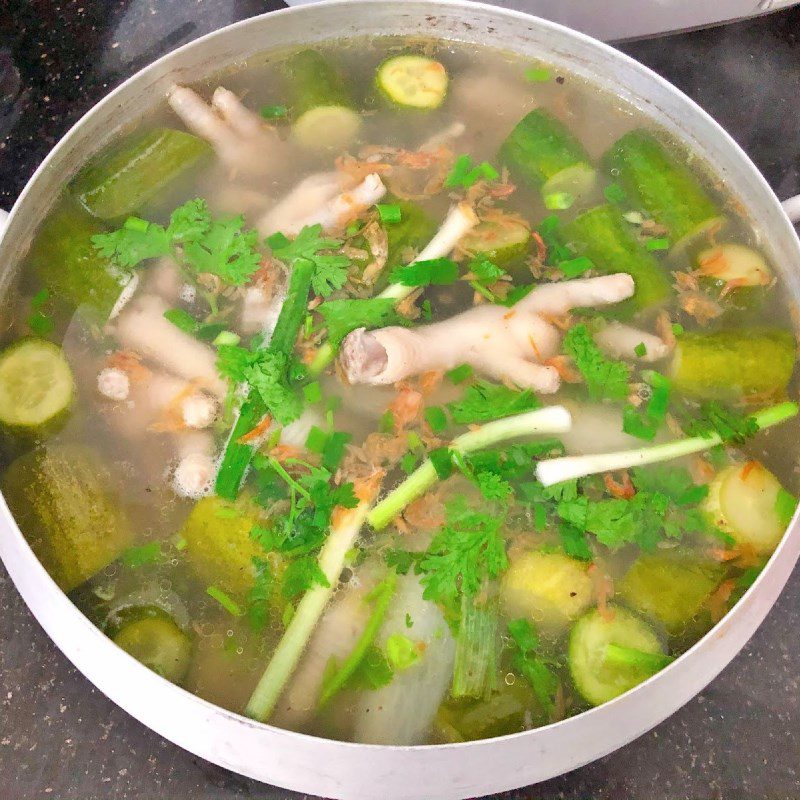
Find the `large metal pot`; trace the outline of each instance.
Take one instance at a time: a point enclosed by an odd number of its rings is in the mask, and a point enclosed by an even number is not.
[[[217,707],[163,680],[116,647],[73,606],[37,561],[4,503],[0,500],[0,554],[21,595],[50,637],[91,682],[129,713],[171,741],[219,765],[257,779],[304,792],[338,798],[381,798],[385,800],[453,800],[530,784],[566,772],[613,751],[662,721],[710,682],[748,640],[776,600],[800,553],[800,532],[797,517],[755,584],[721,623],[664,671],[610,703],[547,727],[491,740],[452,745],[415,747],[366,746],[314,738],[260,724]],[[233,25],[179,49],[135,75],[88,113],[60,142],[31,179],[13,209],[0,248],[0,295],[11,290],[13,276],[34,232],[59,189],[87,158],[108,143],[120,127],[130,124],[158,102],[172,82],[193,81],[232,66],[265,49],[338,37],[413,34],[485,44],[552,62],[592,81],[632,102],[710,163],[748,210],[758,228],[770,233],[765,245],[782,275],[784,289],[800,301],[800,272],[789,267],[800,263],[800,242],[773,192],[742,150],[707,114],[664,80],[626,56],[583,35],[521,13],[464,2],[366,0],[362,2],[335,2],[278,12]]]

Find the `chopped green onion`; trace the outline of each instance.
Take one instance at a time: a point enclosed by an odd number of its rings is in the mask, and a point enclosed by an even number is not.
[[[432,406],[425,409],[424,415],[427,422],[433,432],[437,433],[443,431],[447,426],[447,417],[443,409],[438,406]]]
[[[209,586],[206,590],[207,595],[213,599],[224,609],[233,616],[239,617],[243,616],[244,612],[240,605],[223,590],[216,586]]]
[[[321,454],[326,446],[328,439],[328,434],[316,426],[312,426],[306,439],[305,446],[309,451]]]
[[[670,246],[670,240],[664,237],[659,237],[648,239],[645,245],[646,249],[650,251],[659,251],[668,250]]]
[[[679,323],[673,323],[671,327],[673,335],[678,336],[682,335],[684,332],[684,326]]]
[[[319,403],[322,399],[322,393],[320,383],[317,381],[307,384],[303,388],[303,394],[307,403],[312,404]]]
[[[400,222],[402,218],[402,212],[400,204],[379,204],[376,205],[381,222],[394,224]]]
[[[130,547],[121,555],[120,559],[124,565],[133,568],[137,568],[146,564],[157,562],[162,557],[161,544],[157,541],[153,541],[142,545]]]
[[[420,659],[420,652],[415,642],[403,634],[395,633],[388,637],[385,645],[386,657],[391,667],[396,671],[402,671],[410,667]]]
[[[550,69],[543,67],[533,67],[526,69],[524,75],[526,79],[531,82],[548,82],[552,77],[552,73]]]
[[[642,358],[647,354],[647,350],[646,346],[643,342],[639,342],[634,348],[634,352],[636,356]]]

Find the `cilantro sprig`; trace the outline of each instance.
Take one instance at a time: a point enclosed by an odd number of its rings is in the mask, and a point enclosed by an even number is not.
[[[572,359],[585,381],[588,393],[592,399],[622,400],[629,394],[628,382],[630,377],[630,369],[625,363],[608,359],[594,341],[586,325],[581,323],[571,327],[564,338],[563,349]]]
[[[213,218],[204,199],[196,198],[185,203],[173,211],[168,225],[164,226],[136,217],[129,217],[118,230],[93,236],[92,243],[99,254],[124,269],[130,269],[151,258],[170,256],[192,273],[208,273],[218,276],[223,282],[237,286],[245,284],[259,267],[261,257],[258,251],[258,232],[244,229],[244,216]]]

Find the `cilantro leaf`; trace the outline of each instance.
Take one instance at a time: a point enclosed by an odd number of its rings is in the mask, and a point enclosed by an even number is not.
[[[400,285],[418,287],[432,285],[446,285],[454,283],[458,278],[458,265],[449,258],[439,258],[429,260],[417,261],[407,265],[395,268],[389,275],[389,281]]]
[[[538,408],[541,404],[531,390],[516,391],[503,385],[484,380],[480,380],[466,389],[460,400],[449,403],[448,408],[455,424],[468,424],[502,418]]]
[[[99,255],[111,261],[122,268],[129,269],[146,260],[170,254],[170,240],[163,227],[132,216],[127,219],[121,228],[115,231],[92,236],[92,243]]]
[[[508,565],[504,539],[500,533],[505,517],[480,512],[469,508],[463,497],[456,497],[446,507],[447,522],[434,537],[418,566],[424,591],[423,598],[455,606],[460,593],[473,597],[478,592],[485,578],[496,578]]]
[[[282,592],[286,599],[291,600],[317,585],[328,588],[330,585],[316,558],[311,556],[305,556],[289,562],[283,575]]]
[[[585,324],[579,324],[572,327],[564,337],[563,350],[570,355],[585,381],[589,395],[596,400],[602,399],[619,400],[624,399],[628,393],[629,368],[625,363],[608,359],[595,343]]]
[[[329,300],[321,304],[317,310],[322,316],[328,331],[328,339],[335,348],[351,331],[362,327],[368,330],[393,325],[404,325],[409,323],[396,310],[396,303],[395,299],[375,297],[368,299]]]
[[[628,403],[623,410],[623,431],[629,434],[648,441],[652,440],[665,420],[669,405],[671,389],[671,383],[669,379],[659,373],[652,371],[648,371],[642,374],[651,389],[651,395],[643,409],[639,409]]]
[[[98,253],[121,267],[129,269],[148,259],[169,255],[194,272],[215,274],[227,284],[242,285],[248,281],[260,264],[260,256],[257,250],[258,234],[254,231],[245,231],[243,217],[213,219],[204,200],[197,198],[185,203],[174,210],[166,227],[135,217],[129,217],[119,230],[93,236],[91,241]]]
[[[526,619],[519,619],[508,622],[508,630],[514,651],[512,657],[512,668],[525,678],[531,686],[542,709],[548,715],[552,713],[555,703],[555,695],[558,689],[559,681],[557,676],[546,662],[536,652],[539,646],[539,640],[531,622]]]
[[[346,281],[351,261],[346,255],[326,253],[324,252],[341,248],[342,242],[336,239],[321,237],[322,227],[320,223],[310,226],[304,226],[293,241],[281,234],[276,234],[266,239],[275,257],[292,267],[299,260],[313,263],[314,271],[311,281],[311,285],[315,293],[323,297],[328,297],[333,291],[342,287]]]
[[[694,415],[684,427],[685,432],[691,436],[707,437],[716,432],[724,443],[731,442],[741,444],[758,432],[759,427],[756,421],[752,416],[744,415],[725,407],[715,400],[702,405],[698,413]]]
[[[194,227],[183,234],[193,237],[182,243],[185,258],[194,270],[200,273],[208,273],[218,276],[222,281],[231,285],[240,286],[245,284],[259,268],[261,257],[256,249],[258,245],[258,235],[256,231],[244,231],[244,217],[240,215],[232,218],[215,220],[202,235],[197,236]],[[191,214],[187,217],[194,223],[194,219]]]
[[[631,476],[633,484],[638,491],[649,492],[659,492],[665,495],[673,502],[679,506],[689,506],[699,504],[708,495],[708,486],[695,484],[688,470],[684,468],[665,465],[654,465],[647,467],[639,467],[631,469]]]

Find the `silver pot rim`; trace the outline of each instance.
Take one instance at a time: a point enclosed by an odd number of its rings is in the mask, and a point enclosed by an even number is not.
[[[123,652],[72,605],[36,559],[2,499],[0,503],[0,555],[21,595],[50,638],[94,685],[144,724],[189,751],[236,772],[299,791],[344,798],[374,798],[377,786],[386,800],[415,800],[432,796],[446,800],[514,788],[553,777],[609,753],[659,723],[706,686],[745,644],[776,600],[800,554],[800,528],[797,514],[758,579],[720,623],[663,671],[611,702],[537,729],[474,742],[406,747],[339,742],[280,729],[237,715],[164,680]],[[0,247],[0,293],[6,294],[19,260],[62,179],[106,143],[118,127],[102,128],[117,113],[126,120],[132,109],[131,97],[161,97],[165,86],[196,68],[211,76],[238,59],[229,41],[245,41],[254,54],[260,33],[282,32],[283,38],[301,43],[323,39],[333,24],[343,37],[369,31],[402,32],[407,28],[441,38],[487,43],[516,52],[544,54],[546,59],[613,89],[714,164],[761,228],[769,226],[772,255],[781,266],[800,262],[800,241],[770,187],[740,147],[699,106],[654,72],[609,46],[574,31],[524,13],[462,0],[331,0],[325,3],[282,10],[244,20],[206,35],[156,60],[117,87],[73,126],[34,173],[14,205]],[[800,274],[783,267],[785,287],[800,298]],[[204,60],[196,55],[206,48],[212,55]],[[364,24],[353,25],[349,20],[360,15]],[[275,46],[262,40],[261,51]],[[143,693],[153,699],[136,702]],[[292,33],[293,19],[301,30]]]

